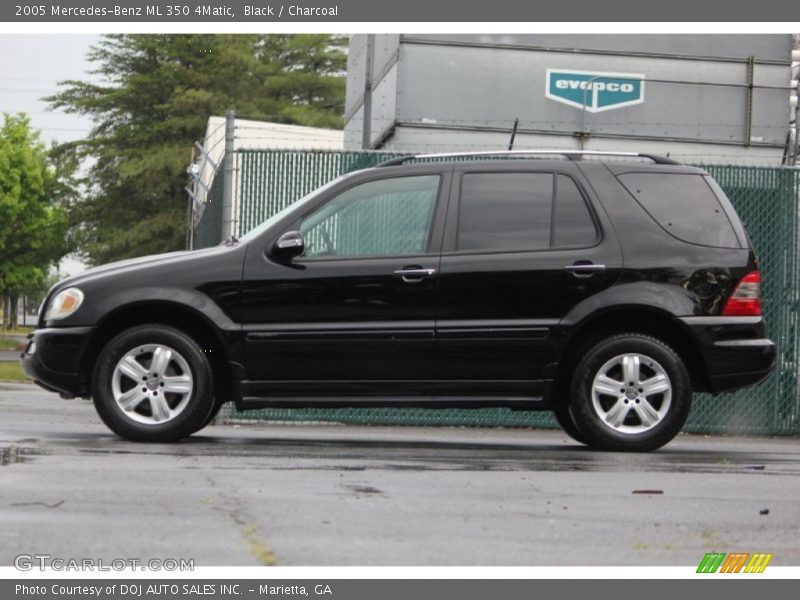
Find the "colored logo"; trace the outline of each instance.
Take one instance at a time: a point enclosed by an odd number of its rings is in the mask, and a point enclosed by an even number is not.
[[[546,69],[546,88],[545,97],[593,113],[644,103],[645,76],[640,74],[599,72]]]
[[[705,554],[696,571],[698,573],[763,573],[773,556],[771,553],[712,553]]]

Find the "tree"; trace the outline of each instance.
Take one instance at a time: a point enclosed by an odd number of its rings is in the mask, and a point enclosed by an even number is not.
[[[91,184],[85,198],[74,206],[72,213],[78,247],[84,259],[93,264],[135,256],[181,249],[184,237],[186,196],[184,189],[192,144],[203,137],[208,116],[219,115],[231,108],[248,118],[295,124],[341,128],[344,99],[345,37],[320,35],[107,35],[88,55],[103,83],[72,81],[62,82],[62,91],[49,99],[51,106],[91,116],[95,125],[88,138],[61,148],[62,152],[94,160],[89,173]]]
[[[58,179],[68,174],[63,166],[60,176],[51,165],[49,156],[37,133],[31,130],[28,118],[23,115],[6,115],[0,134],[0,289],[9,318],[5,320],[6,328],[15,326],[17,299],[23,290],[35,288],[44,281],[51,266],[63,257],[69,249],[66,239],[67,220],[65,209],[59,205],[58,194],[64,192],[64,184]]]

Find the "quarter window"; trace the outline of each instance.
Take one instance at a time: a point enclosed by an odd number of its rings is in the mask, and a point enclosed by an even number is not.
[[[740,248],[739,243],[731,223],[713,190],[703,175],[693,174],[648,172],[619,174],[619,180],[651,217],[672,236],[690,243],[723,248]]]
[[[439,186],[439,175],[426,175],[385,179],[360,184],[338,195],[304,219],[300,225],[306,246],[305,257],[324,257],[328,256],[345,257],[403,255],[423,254],[427,252],[429,237]]]

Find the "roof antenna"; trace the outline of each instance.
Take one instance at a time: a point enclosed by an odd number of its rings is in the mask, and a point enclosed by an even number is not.
[[[514,143],[517,130],[519,122],[519,118],[516,118],[513,127],[510,140],[509,143],[508,149],[510,152],[513,148]]]

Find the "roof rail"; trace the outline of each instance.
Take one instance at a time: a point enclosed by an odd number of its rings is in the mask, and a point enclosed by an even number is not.
[[[423,159],[492,156],[502,157],[506,156],[543,155],[560,155],[572,161],[580,160],[584,156],[617,156],[643,158],[651,160],[656,164],[669,164],[676,165],[680,163],[669,158],[651,154],[631,152],[597,151],[584,150],[521,150],[499,151],[487,151],[419,154],[403,156],[391,159],[378,164],[377,167],[384,167],[400,165],[412,159]]]

